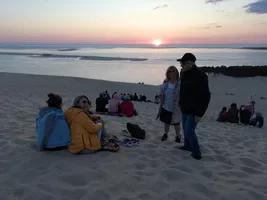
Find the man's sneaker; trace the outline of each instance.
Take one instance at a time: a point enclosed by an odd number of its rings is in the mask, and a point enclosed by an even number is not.
[[[191,155],[194,159],[199,160],[203,159],[202,158],[201,154],[196,154],[192,153]]]

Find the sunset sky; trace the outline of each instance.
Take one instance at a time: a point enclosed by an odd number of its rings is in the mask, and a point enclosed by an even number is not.
[[[267,0],[155,0],[0,0],[0,42],[47,43],[94,43],[137,44],[150,44],[154,39],[159,39],[166,44],[228,44],[232,43],[241,44],[267,44]]]

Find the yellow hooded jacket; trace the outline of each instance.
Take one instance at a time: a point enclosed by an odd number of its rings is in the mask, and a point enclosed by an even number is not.
[[[100,140],[97,135],[97,132],[103,127],[103,123],[98,123],[96,124],[92,121],[100,118],[100,117],[96,115],[87,115],[84,110],[77,108],[69,108],[65,113],[65,118],[70,128],[71,138],[71,144],[68,148],[69,152],[74,153],[78,153],[84,149],[93,151],[101,149],[101,144]]]

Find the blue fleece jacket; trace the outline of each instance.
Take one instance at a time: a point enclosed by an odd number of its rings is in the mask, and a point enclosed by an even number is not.
[[[70,131],[67,123],[65,120],[63,111],[57,108],[51,107],[44,107],[40,109],[40,110],[36,120],[36,131],[37,129],[36,138],[36,146],[38,151],[43,151],[45,147],[46,148],[53,148],[67,146],[71,144],[70,133]]]

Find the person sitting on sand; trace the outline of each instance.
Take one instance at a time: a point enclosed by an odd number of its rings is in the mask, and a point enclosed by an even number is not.
[[[262,128],[264,123],[264,119],[261,112],[255,112],[255,114],[253,116],[250,120],[250,121],[249,125],[256,126],[260,128]]]
[[[103,93],[105,99],[110,100],[111,99],[109,94],[107,90]]]
[[[116,94],[117,96],[117,92],[115,92],[113,93],[111,98],[113,99],[114,95]]]
[[[170,66],[166,71],[166,75],[165,73],[166,78],[163,82],[163,83],[160,89],[160,98],[161,96],[160,102],[159,111],[157,116],[156,119],[160,118],[160,119],[164,124],[164,133],[161,138],[161,141],[164,141],[168,139],[168,135],[170,127],[170,125],[173,125],[176,133],[175,141],[178,143],[182,142],[181,141],[180,128],[181,116],[181,112],[179,104],[179,100],[180,96],[179,94],[180,88],[180,79],[178,69],[174,66]]]
[[[101,149],[101,139],[107,135],[104,126],[104,121],[97,115],[92,115],[88,113],[90,101],[84,94],[75,98],[73,105],[73,107],[69,108],[65,113],[65,117],[70,128],[71,138],[71,144],[68,148],[69,152],[74,153],[92,153],[97,151]]]
[[[251,101],[247,106],[247,108],[250,112],[252,117],[254,115],[255,111],[255,101]]]
[[[142,95],[141,101],[144,102],[148,101],[147,100],[147,97],[144,95]]]
[[[239,116],[239,111],[237,107],[237,104],[236,103],[232,103],[229,109],[228,110],[228,117],[227,121],[231,123],[239,123],[239,118],[238,114]]]
[[[241,105],[240,110],[239,108],[240,121],[242,124],[247,125],[250,123],[251,114],[249,110],[248,111],[248,106]]]
[[[220,122],[226,122],[228,117],[228,115],[227,108],[225,107],[223,107],[219,114],[217,121]]]
[[[155,103],[158,104],[160,103],[160,97],[161,96],[157,95],[155,97]]]
[[[133,95],[133,101],[138,101],[138,97],[136,93]]]
[[[49,99],[45,102],[47,102],[47,107],[44,107],[40,109],[38,116],[36,120],[36,127],[37,131],[36,140],[36,144],[37,150],[41,151],[46,150],[60,150],[66,148],[67,148],[67,146],[71,144],[70,133],[70,131],[67,123],[64,117],[64,114],[62,110],[62,98],[58,95],[56,95],[52,93],[48,94]]]
[[[119,113],[120,97],[116,94],[114,94],[113,97],[109,102],[109,107],[108,112],[113,113]]]
[[[127,117],[131,117],[135,115],[137,115],[137,113],[132,102],[131,101],[129,96],[127,94],[125,97],[124,95],[124,100],[120,103],[119,110],[120,108],[120,113]]]
[[[105,98],[103,93],[102,92],[96,100],[96,112],[107,112],[108,110],[106,107],[106,106],[108,103],[108,99]]]

